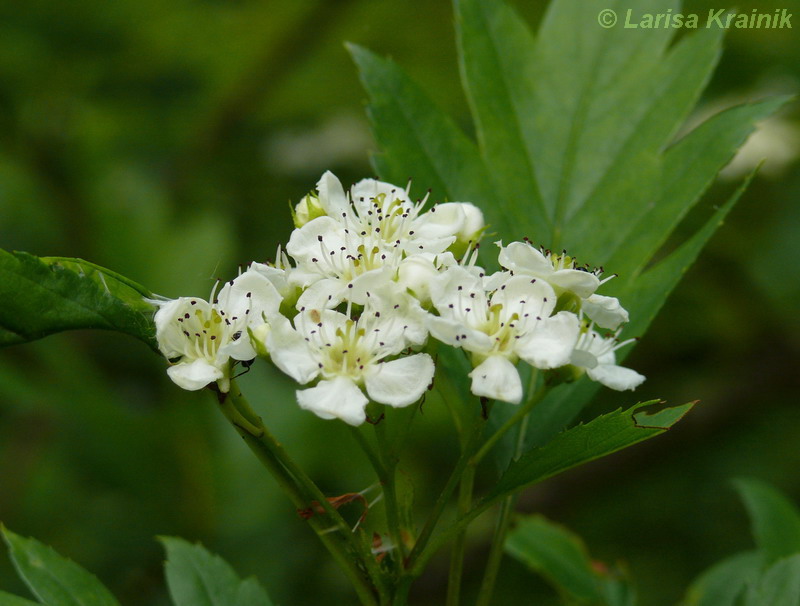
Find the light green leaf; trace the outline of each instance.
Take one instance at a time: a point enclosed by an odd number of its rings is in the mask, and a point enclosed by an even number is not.
[[[198,544],[193,545],[179,538],[160,537],[167,552],[166,575],[169,591],[175,606],[271,606],[272,602],[254,577],[242,581],[230,566],[220,557],[212,554]]]
[[[641,411],[642,407],[656,403],[655,400],[636,405],[625,411],[621,409],[601,416],[588,423],[579,425],[559,434],[546,445],[530,450],[511,463],[494,488],[485,498],[484,502],[496,500],[578,465],[591,461],[660,434],[676,423],[693,407],[694,403],[666,409],[654,414]]]
[[[800,553],[791,557],[778,561],[765,571],[757,581],[750,583],[746,597],[745,606],[797,606],[800,602]]]
[[[546,578],[561,591],[574,600],[582,602],[600,602],[602,598],[600,577],[592,567],[591,559],[585,546],[579,537],[565,528],[548,520],[542,516],[535,515],[524,517],[508,536],[505,546],[507,552]]]
[[[749,514],[756,543],[769,563],[786,556],[800,553],[800,512],[795,505],[777,490],[765,483],[754,479],[740,478],[734,481],[734,485],[739,493]]]
[[[83,260],[57,257],[41,258],[22,252],[11,253],[0,250],[0,327],[0,347],[38,339],[53,333],[71,329],[94,328],[114,330],[132,335],[157,350],[153,321],[154,307],[144,300],[153,294],[127,278]]]
[[[19,575],[36,597],[44,604],[51,606],[119,606],[118,602],[104,586],[95,577],[73,562],[59,555],[51,548],[44,545],[33,539],[26,539],[3,528],[3,535],[8,546],[11,558]]]
[[[754,551],[741,553],[717,563],[701,574],[690,586],[682,606],[735,606],[738,599],[743,593],[748,583],[753,579],[757,578],[764,563],[764,558],[762,554]]]
[[[0,606],[36,606],[38,603],[10,594],[0,591]]]

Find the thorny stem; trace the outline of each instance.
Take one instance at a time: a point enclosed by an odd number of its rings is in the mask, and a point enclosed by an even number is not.
[[[320,490],[288,455],[280,444],[269,432],[244,398],[236,385],[232,381],[230,394],[218,394],[220,410],[242,437],[249,448],[268,470],[298,509],[305,510],[312,506],[312,500],[322,508],[328,517],[313,515],[307,519],[318,537],[342,568],[352,583],[363,606],[377,606],[373,587],[377,589],[383,601],[386,594],[386,588],[381,574],[373,564],[371,551],[351,531],[339,513],[331,505]],[[331,532],[327,518],[333,521],[337,532]],[[359,562],[369,569],[369,578],[364,574]]]

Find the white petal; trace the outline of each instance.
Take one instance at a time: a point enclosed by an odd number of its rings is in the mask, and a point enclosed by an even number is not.
[[[515,349],[516,353],[528,363],[537,368],[544,369],[557,368],[568,363],[579,335],[579,321],[576,315],[569,312],[560,312],[554,316],[545,319],[539,322],[534,330],[518,340]]]
[[[430,301],[430,282],[438,276],[438,271],[434,263],[434,255],[426,254],[419,254],[407,258],[400,264],[398,272],[398,280],[401,286],[405,289],[409,289],[423,303]]]
[[[461,347],[468,351],[479,353],[484,353],[492,350],[493,346],[493,342],[489,336],[483,333],[466,326],[462,322],[446,317],[429,316],[427,322],[427,328],[432,336],[443,343],[456,347]]]
[[[517,404],[521,401],[523,393],[520,377],[514,365],[504,357],[499,355],[490,356],[470,372],[468,376],[472,378],[471,390],[473,394],[507,402]]]
[[[362,215],[372,209],[372,200],[382,194],[386,197],[383,206],[386,209],[387,204],[394,200],[398,200],[405,205],[409,204],[408,198],[404,189],[395,185],[373,179],[364,179],[352,186],[350,194],[351,200],[353,204],[359,211]]]
[[[599,326],[611,330],[616,330],[621,324],[629,321],[629,317],[628,313],[620,304],[617,298],[594,294],[582,302],[582,309],[586,315]]]
[[[189,301],[195,299],[181,298],[159,304],[154,319],[159,350],[166,358],[173,358],[183,355],[186,342],[185,337],[179,325],[178,318],[183,316],[190,308]],[[207,309],[208,304],[204,302]]]
[[[457,235],[461,230],[465,221],[465,215],[460,203],[446,203],[435,205],[432,209],[420,216],[415,222],[414,229],[415,235],[423,239],[436,238],[443,238]]]
[[[357,386],[349,379],[345,377],[336,377],[334,380],[322,380],[314,387],[296,392],[299,406],[304,409],[312,411],[318,416],[324,419],[339,418],[351,425],[359,425],[366,420],[365,408],[368,400]]]
[[[298,263],[307,264],[313,263],[312,259],[319,258],[324,254],[328,253],[323,251],[339,250],[345,244],[343,226],[333,218],[327,216],[323,216],[312,220],[301,228],[293,230],[286,248],[287,253],[293,257]],[[323,243],[318,239],[323,237]]]
[[[645,380],[645,377],[634,370],[610,364],[602,364],[586,371],[590,378],[612,389],[620,391],[625,390],[633,390]]]
[[[281,301],[281,297],[272,283],[261,273],[255,269],[246,271],[235,279],[225,284],[217,296],[218,304],[225,312],[226,316],[241,318],[246,315],[248,316],[248,325],[257,325],[268,319],[277,315]]]
[[[572,269],[565,269],[556,271],[546,279],[554,286],[574,293],[581,298],[589,298],[599,286],[601,281],[593,274],[585,271]]]
[[[195,391],[203,388],[209,384],[224,377],[223,371],[219,368],[211,364],[204,359],[197,359],[188,363],[183,362],[169,367],[167,372],[172,381],[185,390]]]
[[[419,400],[431,382],[434,371],[434,365],[431,357],[427,354],[422,353],[370,366],[365,378],[367,392],[372,400],[381,403],[396,407],[406,406]]]
[[[548,317],[554,309],[557,299],[552,287],[545,280],[523,275],[512,276],[496,290],[491,299],[491,305],[503,304],[503,317],[509,319],[514,312],[520,317],[527,313],[534,317],[538,316],[544,318]]]
[[[228,343],[221,345],[217,353],[217,362],[227,361],[229,357],[241,361],[254,359],[257,354],[250,340],[249,334],[246,330],[242,330],[238,339],[229,341]]]
[[[317,183],[317,188],[320,204],[327,214],[338,220],[342,212],[346,212],[349,208],[342,184],[338,178],[330,171],[326,171]]]
[[[514,272],[529,275],[546,276],[553,272],[553,268],[551,262],[538,250],[529,244],[521,242],[513,242],[506,247],[502,247],[498,256],[498,260],[501,266]]]
[[[341,303],[345,290],[342,281],[332,278],[323,278],[305,289],[298,299],[295,309],[314,309],[333,308],[337,306]]]
[[[290,322],[284,318],[278,318],[272,324],[266,340],[266,345],[272,360],[278,368],[301,384],[309,383],[319,372],[319,364],[304,337],[292,328]]]

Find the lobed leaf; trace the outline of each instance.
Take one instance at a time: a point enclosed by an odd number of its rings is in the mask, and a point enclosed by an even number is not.
[[[51,606],[119,606],[118,602],[108,590],[95,577],[73,562],[61,556],[52,549],[33,539],[26,539],[3,528],[2,532],[9,549],[10,555],[18,574],[41,603]],[[11,599],[0,596],[0,605],[6,599],[9,606],[16,606]]]
[[[666,409],[654,414],[639,409],[658,402],[654,400],[637,404],[626,410],[621,409],[601,416],[588,423],[579,425],[559,434],[545,445],[528,451],[517,460],[512,461],[494,488],[484,499],[484,503],[500,499],[512,493],[576,466],[612,453],[662,433],[682,418],[695,404],[691,403]]]

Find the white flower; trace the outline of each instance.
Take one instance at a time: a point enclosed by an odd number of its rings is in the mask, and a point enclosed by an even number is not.
[[[618,333],[609,337],[604,337],[592,329],[591,324],[582,331],[571,357],[570,364],[576,367],[584,369],[590,378],[614,390],[633,390],[644,381],[645,377],[634,370],[616,365],[616,358],[614,352],[618,349],[634,341],[634,338],[620,343],[616,337]]]
[[[174,362],[166,371],[174,383],[187,390],[198,390],[216,381],[221,392],[228,392],[232,361],[242,361],[254,359],[257,355],[249,335],[250,330],[265,333],[270,318],[276,316],[280,303],[280,296],[268,280],[256,272],[247,271],[225,285],[215,299],[212,291],[212,303],[200,298],[184,297],[161,303],[155,315],[156,333],[160,351],[165,357]]]
[[[417,354],[386,361],[387,357],[399,354],[407,345],[406,332],[419,330],[413,326],[415,320],[401,313],[400,309],[382,312],[370,307],[356,320],[333,310],[309,310],[299,313],[294,320],[294,327],[286,318],[277,319],[266,340],[274,364],[302,385],[320,379],[314,387],[296,391],[299,405],[325,419],[339,418],[352,425],[359,425],[366,419],[365,408],[368,400],[360,388],[363,384],[371,400],[395,407],[407,406],[418,400],[431,382],[434,370],[433,360],[426,354]]]
[[[429,317],[428,326],[431,335],[443,342],[470,352],[475,367],[470,374],[473,394],[514,403],[520,403],[523,393],[520,377],[514,365],[520,358],[536,368],[549,369],[567,364],[578,336],[579,324],[578,317],[569,312],[560,312],[551,316],[556,303],[556,296],[551,286],[544,281],[524,276],[510,277],[491,294],[484,289],[481,278],[461,266],[449,267],[431,287],[433,303],[440,315]]]
[[[578,267],[575,260],[564,252],[560,255],[555,255],[549,251],[540,251],[527,242],[514,242],[503,248],[502,242],[496,242],[500,249],[498,258],[500,265],[514,275],[527,275],[545,280],[552,286],[559,297],[566,299],[565,295],[573,294],[579,300],[579,304],[574,306],[583,311],[585,315],[601,327],[615,330],[629,319],[628,314],[616,298],[594,294],[598,287],[612,278],[598,279],[603,270],[594,270]],[[502,274],[496,274],[497,279],[503,280]]]

